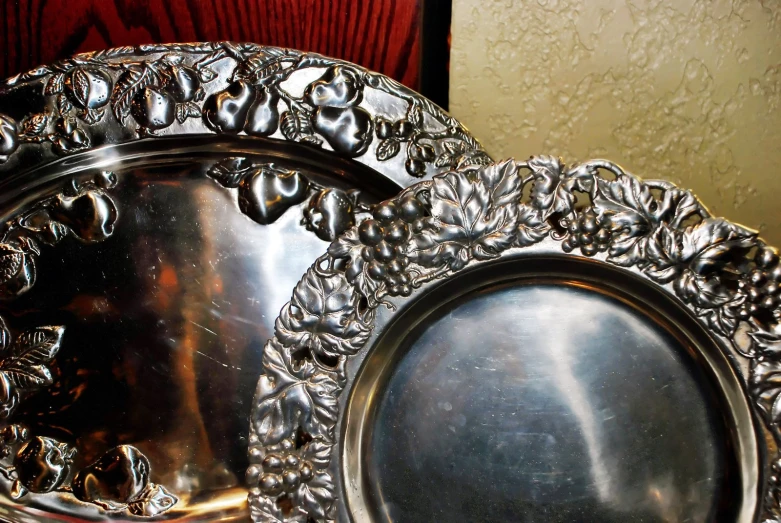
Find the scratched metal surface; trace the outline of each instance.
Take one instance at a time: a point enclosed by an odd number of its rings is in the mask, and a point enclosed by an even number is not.
[[[246,424],[264,342],[273,335],[274,318],[307,266],[329,244],[301,224],[308,201],[293,205],[273,223],[261,225],[239,210],[236,189],[226,189],[206,173],[224,158],[223,147],[203,140],[186,146],[197,158],[183,160],[173,153],[160,160],[151,150],[132,161],[112,163],[118,182],[110,194],[120,206],[118,225],[109,239],[90,244],[66,239],[54,249],[45,249],[39,263],[35,287],[3,309],[5,320],[19,329],[45,324],[67,325],[63,347],[55,361],[57,378],[46,393],[28,397],[14,414],[14,422],[27,426],[32,435],[79,443],[72,469],[79,470],[118,444],[132,444],[150,460],[154,480],[176,495],[179,501],[164,517],[201,521],[247,519],[244,474],[248,464]],[[272,161],[301,172],[309,181],[328,188],[362,188],[360,202],[370,203],[391,195],[395,185],[353,164],[335,162],[326,168],[243,150],[236,143],[233,148],[254,164]],[[80,520],[100,520],[112,517],[110,511],[69,500],[68,493],[30,494],[17,506],[9,499],[3,509],[14,520],[56,520],[63,511]]]
[[[692,365],[684,347],[662,326],[618,301],[594,292],[565,285],[509,286],[484,292],[447,307],[403,341],[405,354],[391,372],[378,404],[367,454],[367,477],[377,514],[374,521],[582,521],[619,522],[712,521],[722,500],[734,487],[726,454],[730,442],[717,413],[719,406],[703,372]]]

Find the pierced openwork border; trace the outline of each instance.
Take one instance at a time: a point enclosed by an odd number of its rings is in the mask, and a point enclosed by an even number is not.
[[[193,44],[146,45],[86,53],[18,75],[0,84],[0,172],[29,163],[39,163],[41,153],[47,160],[109,143],[121,143],[148,136],[212,133],[274,138],[304,143],[379,167],[398,155],[407,174],[417,178],[456,166],[484,164],[491,160],[461,124],[434,104],[386,76],[363,69],[357,65],[311,53],[247,43],[217,42]],[[24,108],[2,103],[20,89],[33,89],[44,109],[34,113],[10,114],[34,106],[27,100]],[[301,71],[313,71],[321,76],[308,80],[295,80],[295,91],[288,84]],[[365,95],[370,89],[393,97],[389,100],[367,100]],[[21,159],[24,150],[38,149],[38,155],[28,155],[31,160]],[[407,111],[399,114],[400,101]]]
[[[563,250],[634,270],[671,292],[690,308],[707,329],[721,337],[749,362],[746,382],[752,402],[777,444],[781,442],[781,269],[777,250],[767,246],[752,230],[711,215],[692,193],[664,181],[642,181],[609,161],[593,160],[567,168],[558,158],[539,156],[524,162],[507,161],[486,166],[462,168],[412,186],[393,199],[375,206],[373,216],[340,236],[306,273],[276,321],[276,336],[267,343],[251,416],[248,478],[252,516],[258,522],[293,522],[332,521],[336,516],[336,487],[329,468],[337,437],[338,397],[346,384],[346,361],[364,347],[374,327],[376,309],[394,296],[408,296],[425,282],[457,272],[472,262],[497,258],[507,250],[528,247],[548,237],[558,241]],[[781,459],[774,455],[763,505],[763,520],[781,521]],[[588,196],[588,203],[575,205],[578,193]],[[522,198],[526,188],[531,187],[529,199]]]

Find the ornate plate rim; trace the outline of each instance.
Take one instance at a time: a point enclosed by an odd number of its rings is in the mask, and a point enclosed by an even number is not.
[[[61,157],[107,145],[126,143],[146,137],[208,134],[251,135],[256,138],[297,142],[331,151],[364,164],[404,185],[452,167],[487,163],[491,159],[463,125],[435,104],[395,80],[352,63],[314,53],[257,44],[221,41],[216,42],[156,44],[120,47],[80,54],[18,74],[0,83],[0,175],[11,172],[19,173]],[[243,82],[252,86],[257,97],[276,92],[278,103],[287,107],[270,127],[250,129],[248,125],[234,126],[209,116],[209,100],[224,83]],[[349,98],[318,102],[316,97],[295,97],[279,88],[291,75],[306,69],[325,69],[320,81],[334,72],[354,89],[348,91]],[[352,109],[360,122],[363,117],[364,143],[345,145],[346,130],[339,130],[332,137],[324,137],[312,124],[318,110],[327,106],[333,109]],[[143,125],[136,121],[143,111],[135,109],[137,96],[146,86],[175,97],[175,109],[164,125]],[[381,92],[406,105],[405,118],[399,119],[398,112],[390,105],[367,103],[361,97],[366,87]],[[2,105],[21,89],[32,89],[34,99],[25,100],[25,107],[42,106],[38,112],[28,113],[23,106],[13,118]],[[235,62],[228,75],[214,70],[213,66],[224,60]],[[391,161],[396,156],[405,158],[401,169]]]
[[[457,165],[487,164],[491,158],[464,127],[432,102],[390,78],[348,62],[308,52],[249,43],[207,42],[130,46],[85,53],[39,67],[0,82],[0,185],[9,197],[32,193],[57,178],[96,171],[146,150],[147,144],[162,149],[166,139],[192,137],[192,144],[212,139],[219,145],[239,143],[249,156],[283,144],[287,155],[295,147],[312,147],[318,154],[374,172],[401,187]],[[86,243],[102,241],[113,233],[118,211],[110,193],[118,178],[106,170],[81,184],[74,177],[70,186],[31,205],[34,212],[51,219],[53,208],[79,199],[91,201],[99,211],[103,229],[85,236],[74,228],[53,220],[32,224],[12,213],[0,244],[5,271],[10,263],[18,273],[0,283],[0,293],[9,300],[31,288],[35,280],[38,244],[54,245],[69,234]],[[7,419],[21,396],[52,384],[48,366],[61,346],[62,326],[42,326],[14,337],[0,317],[0,349],[27,350],[32,341],[45,336],[45,350],[24,361],[42,376],[13,383],[0,417]],[[220,98],[237,84],[250,94],[242,116],[233,121],[220,114]],[[133,514],[146,517],[148,501],[168,496],[174,505],[178,499],[159,485],[149,483],[129,507]],[[65,457],[57,473],[58,487],[68,473],[74,449],[53,440],[39,440]],[[0,446],[25,444],[31,436],[15,423],[0,434]],[[155,95],[165,102],[165,111],[153,117],[142,96]],[[316,126],[318,117],[334,120],[350,116],[332,132]],[[254,105],[269,114],[259,127],[249,126]],[[21,372],[14,357],[0,358],[0,371]],[[114,450],[136,461],[135,449],[123,445]],[[243,173],[243,158],[233,157],[224,160]],[[300,90],[292,95],[287,89],[294,84]],[[17,480],[19,497],[26,492]],[[233,180],[217,180],[228,188]],[[315,92],[314,85],[324,87],[321,93]]]
[[[340,489],[334,482],[345,399],[339,395],[349,386],[348,360],[365,351],[376,327],[388,324],[378,313],[380,305],[405,307],[434,280],[446,279],[464,269],[529,252],[589,258],[614,270],[632,273],[688,311],[716,343],[738,377],[746,404],[751,405],[759,470],[743,470],[744,488],[752,515],[765,521],[781,521],[781,462],[777,449],[780,440],[781,388],[776,383],[781,370],[781,302],[778,297],[781,268],[777,251],[760,239],[757,232],[712,215],[692,193],[663,180],[642,181],[609,160],[592,160],[567,168],[560,159],[540,155],[522,163],[510,160],[486,166],[466,167],[420,182],[374,209],[374,218],[357,225],[335,240],[302,278],[276,321],[276,335],[266,345],[251,418],[248,477],[252,515],[255,521],[331,521],[345,516],[345,502],[337,499]],[[292,486],[277,483],[266,458],[281,450],[296,453],[312,473]],[[407,260],[395,273],[408,276],[403,282],[390,276],[387,261],[379,271],[376,263],[383,237],[396,240],[398,256]],[[588,205],[575,207],[577,194],[588,196]]]

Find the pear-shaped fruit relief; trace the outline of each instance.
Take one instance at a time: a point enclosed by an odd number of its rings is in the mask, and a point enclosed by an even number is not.
[[[309,182],[300,172],[284,169],[271,164],[266,164],[257,167],[254,171],[242,180],[239,185],[239,204],[242,211],[255,221],[261,224],[269,224],[274,222],[289,208],[304,201],[307,196],[309,188]]]
[[[112,199],[101,190],[89,190],[73,197],[58,194],[52,205],[50,214],[53,219],[68,227],[80,240],[87,242],[97,242],[108,238],[113,232],[118,213],[117,209]]]
[[[328,68],[321,78],[309,85],[305,91],[305,99],[312,105],[316,107],[323,107],[327,106],[344,108],[358,105],[362,99],[362,84],[358,75],[354,70],[343,66],[333,66]]]
[[[310,192],[311,184],[301,172],[287,169],[272,163],[262,164],[253,164],[245,158],[231,157],[219,162],[210,168],[207,173],[221,185],[227,188],[239,187],[238,200],[240,209],[249,217],[260,224],[267,225],[276,221],[291,207],[305,201]]]
[[[334,188],[326,188],[317,193],[310,201],[304,214],[304,222],[307,229],[314,232],[321,240],[332,241],[355,224],[355,214],[358,191],[345,191]]]
[[[175,101],[172,95],[161,88],[152,86],[146,86],[134,99],[131,108],[131,113],[138,124],[146,131],[153,132],[167,127],[173,123],[176,115],[175,106]]]
[[[66,444],[47,437],[35,436],[19,449],[14,460],[14,469],[18,477],[12,489],[12,496],[16,498],[23,496],[28,492],[39,493],[51,492],[59,488],[65,481],[69,473],[75,450]]]
[[[161,486],[150,482],[150,464],[145,455],[135,447],[128,445],[121,445],[108,451],[95,462],[78,472],[72,481],[72,490],[75,497],[81,501],[95,504],[107,510],[116,511],[128,509],[134,515],[149,516],[160,514],[175,505],[178,499]]]
[[[204,115],[207,125],[217,132],[230,133],[237,133],[243,130],[251,107],[256,97],[256,89],[248,82],[240,80],[231,83],[225,90],[212,94],[207,100],[204,107]]]
[[[246,133],[252,136],[269,136],[276,132],[279,126],[279,113],[278,106],[280,98],[276,91],[269,89],[262,89],[257,95],[249,110],[244,129]]]
[[[363,96],[363,85],[356,71],[345,66],[331,66],[321,78],[309,85],[305,91],[304,99],[315,108],[312,118],[312,124],[314,131],[323,136],[334,151],[347,157],[358,157],[366,152],[372,140],[372,118],[369,112],[358,106]]]
[[[314,130],[325,138],[334,151],[347,157],[356,157],[365,153],[372,139],[372,124],[371,115],[361,107],[350,107],[346,108],[325,106],[318,108],[313,119]]]
[[[192,102],[195,98],[201,85],[197,71],[191,67],[181,66],[173,66],[170,71],[170,75],[166,85],[166,90],[173,98],[178,103],[183,103]]]

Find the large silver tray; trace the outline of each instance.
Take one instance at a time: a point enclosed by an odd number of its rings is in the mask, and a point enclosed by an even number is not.
[[[373,207],[373,216],[339,237],[305,274],[276,321],[275,337],[266,344],[251,421],[250,470],[252,515],[256,522],[354,521],[587,522],[781,521],[778,450],[781,343],[778,254],[750,230],[714,216],[689,192],[662,181],[642,181],[608,161],[592,161],[567,167],[554,157],[463,168],[414,185],[390,201]]]
[[[14,77],[0,86],[0,467],[0,520],[23,521],[137,520],[143,518],[213,521],[250,520],[244,476],[247,468],[247,424],[263,346],[273,333],[273,320],[306,267],[339,234],[365,215],[370,205],[391,196],[414,181],[459,165],[487,163],[488,157],[466,130],[429,101],[390,79],[354,65],[308,53],[249,44],[211,43],[115,49],[82,55]]]

